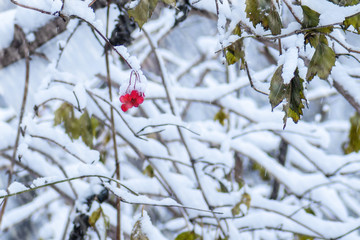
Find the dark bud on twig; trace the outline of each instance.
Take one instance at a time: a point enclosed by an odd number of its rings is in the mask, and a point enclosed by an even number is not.
[[[123,45],[126,46],[130,45],[133,40],[132,36],[131,38],[131,33],[135,30],[136,26],[134,20],[129,18],[128,14],[125,12],[120,12],[120,15],[118,16],[117,23],[111,34],[111,36],[109,40],[112,45],[115,46]],[[110,45],[109,47],[108,44],[105,46],[105,50],[111,50]]]
[[[90,226],[89,221],[89,216],[85,214],[79,214],[74,220],[74,226],[70,234],[69,240],[81,240],[85,239],[86,234],[87,230]]]
[[[180,23],[184,21],[187,17],[190,10],[191,10],[191,5],[187,2],[189,1],[185,1],[184,3],[178,6],[177,5],[176,11],[176,15],[175,22],[173,27],[175,27]]]
[[[107,200],[109,196],[109,192],[108,189],[104,188],[97,196],[97,198],[99,202],[100,203],[101,203]]]

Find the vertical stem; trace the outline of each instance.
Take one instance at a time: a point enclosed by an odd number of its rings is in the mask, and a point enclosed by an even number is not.
[[[26,68],[25,73],[25,77],[24,90],[22,102],[19,119],[16,138],[14,148],[13,154],[12,156],[10,169],[8,179],[8,188],[10,184],[11,184],[15,162],[16,155],[20,137],[21,129],[21,125],[24,114],[26,102],[27,101],[28,89],[29,82],[30,62],[29,49],[27,41],[24,33],[22,29],[17,25],[15,25],[15,30],[19,35],[22,41],[22,45],[19,51],[24,51],[25,59],[25,64]],[[5,198],[0,213],[0,226],[1,224],[2,218],[4,214],[7,203],[7,198]]]
[[[281,39],[278,40],[279,50],[279,55],[282,55],[282,48]]]
[[[115,158],[115,163],[116,179],[120,181],[120,165],[118,157],[117,147],[116,136],[113,108],[111,106],[110,109],[110,117],[111,123],[112,137],[114,150]],[[116,198],[117,215],[116,236],[116,240],[121,240],[121,203],[120,198]],[[111,103],[112,101],[112,90],[110,74],[109,61],[109,56],[108,51],[105,50],[106,69],[107,75],[107,81],[109,93],[109,97]],[[107,12],[106,33],[106,38],[108,38],[109,26],[110,3],[112,1],[108,0]],[[117,184],[117,187],[120,188],[120,184]]]

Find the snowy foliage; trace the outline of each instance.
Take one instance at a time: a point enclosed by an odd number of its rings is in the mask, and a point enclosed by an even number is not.
[[[114,1],[108,6],[104,0],[13,0],[9,3],[0,3],[0,239],[178,239],[235,239],[360,239],[360,145],[360,36],[360,5],[358,0],[206,0],[182,1],[164,0]]]

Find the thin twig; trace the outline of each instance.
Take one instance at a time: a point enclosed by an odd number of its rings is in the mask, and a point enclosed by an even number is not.
[[[61,50],[56,63],[56,68],[58,67],[59,63],[63,53],[64,53],[64,51],[66,47],[77,30],[81,24],[83,22],[79,21],[77,25],[74,29],[69,36],[66,41],[65,46],[61,46]],[[64,1],[63,3],[64,5],[65,0],[62,1]],[[63,9],[63,6],[62,7]]]
[[[21,130],[21,126],[25,110],[26,103],[27,99],[29,82],[30,66],[30,58],[29,47],[25,34],[23,30],[20,26],[16,25],[15,24],[15,29],[19,34],[22,41],[22,51],[24,51],[25,55],[25,64],[26,68],[25,73],[25,78],[23,96],[20,113],[19,120],[17,128],[16,140],[15,141],[13,153],[11,162],[10,171],[8,177],[8,188],[10,184],[11,184],[13,175],[14,168],[20,137]],[[8,198],[4,199],[3,205],[0,212],[0,226],[1,224],[3,215],[4,215],[5,210],[7,203],[7,199]]]
[[[266,211],[275,213],[284,217],[290,220],[307,229],[317,235],[315,236],[317,237],[325,238],[325,236],[312,228],[301,222],[279,211],[273,209],[269,209],[265,207],[260,206],[256,206],[252,205],[251,207],[255,209],[261,209]]]
[[[199,136],[201,135],[192,130],[184,126],[176,124],[168,123],[164,123],[166,124],[160,124],[148,125],[139,130],[136,134],[139,134],[147,128],[151,127],[154,128],[152,127],[168,126],[174,126],[182,128],[189,131],[190,132],[198,136]]]
[[[83,163],[87,163],[86,161],[82,159],[78,156],[70,151],[67,147],[59,143],[55,140],[51,139],[47,137],[38,135],[30,134],[31,137],[36,138],[42,139],[55,144],[56,145],[60,147],[66,152],[77,159]]]
[[[347,91],[345,89],[342,85],[335,80],[333,80],[333,85],[338,92],[349,102],[351,106],[353,106],[357,113],[358,112],[360,115],[360,105],[351,94]]]
[[[34,147],[29,146],[29,149],[33,151],[37,152],[49,159],[53,164],[55,164],[64,175],[67,179],[68,177],[68,175],[65,170],[62,166],[62,165],[57,162],[52,156],[42,150],[38,149]],[[69,182],[69,185],[73,192],[75,197],[78,198],[78,196],[76,191],[71,182]]]
[[[283,1],[291,13],[295,19],[299,24],[302,24],[301,20],[298,18],[292,8],[292,6],[290,6],[290,4],[286,1],[288,0],[283,0]]]
[[[45,14],[50,15],[54,15],[51,12],[47,11],[37,8],[25,5],[19,3],[15,0],[11,0],[12,3],[21,7],[32,10]]]
[[[113,146],[115,158],[115,165],[116,179],[121,180],[120,169],[120,164],[118,156],[117,145],[116,136],[115,125],[113,108],[111,106],[110,108],[110,119],[112,136]],[[109,52],[104,49],[105,53],[106,72],[106,76],[108,88],[108,91],[110,102],[112,102],[112,89],[110,73],[109,58]],[[116,229],[116,240],[121,240],[121,202],[119,198],[116,201],[117,222]],[[108,0],[107,3],[106,25],[106,38],[108,38],[109,26],[110,4],[111,0]],[[120,184],[117,184],[117,187],[120,188]],[[93,2],[88,5],[90,6],[95,0]]]
[[[156,59],[158,64],[160,68],[161,77],[164,88],[166,93],[166,97],[170,106],[171,111],[173,115],[177,116],[177,111],[175,111],[175,108],[172,97],[170,95],[169,87],[167,80],[165,79],[166,73],[166,69],[164,69],[164,64],[158,53],[155,45],[151,38],[145,30],[143,29],[144,34],[145,36],[148,40]],[[191,165],[200,190],[205,201],[209,209],[212,213],[218,224],[218,226],[222,232],[225,237],[226,233],[221,225],[220,221],[214,212],[212,207],[207,197],[201,184],[200,179],[197,172],[194,159],[191,152],[185,139],[181,128],[177,126],[177,129],[183,144],[191,160]]]
[[[250,84],[251,87],[256,91],[264,95],[268,96],[269,94],[266,93],[262,91],[257,89],[253,83],[252,79],[248,66],[247,62],[245,60],[245,68]]]

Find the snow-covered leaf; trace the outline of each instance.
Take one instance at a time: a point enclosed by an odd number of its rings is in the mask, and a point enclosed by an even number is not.
[[[282,24],[281,19],[272,1],[270,0],[246,0],[246,15],[250,20],[253,24],[254,28],[258,23],[261,23],[265,30],[270,29],[272,33],[272,34],[277,35],[281,33]]]
[[[153,12],[158,2],[158,0],[140,0],[138,4],[133,8],[128,10],[129,17],[130,17],[134,18],[135,22],[137,22],[140,28],[145,24],[152,15]]]

